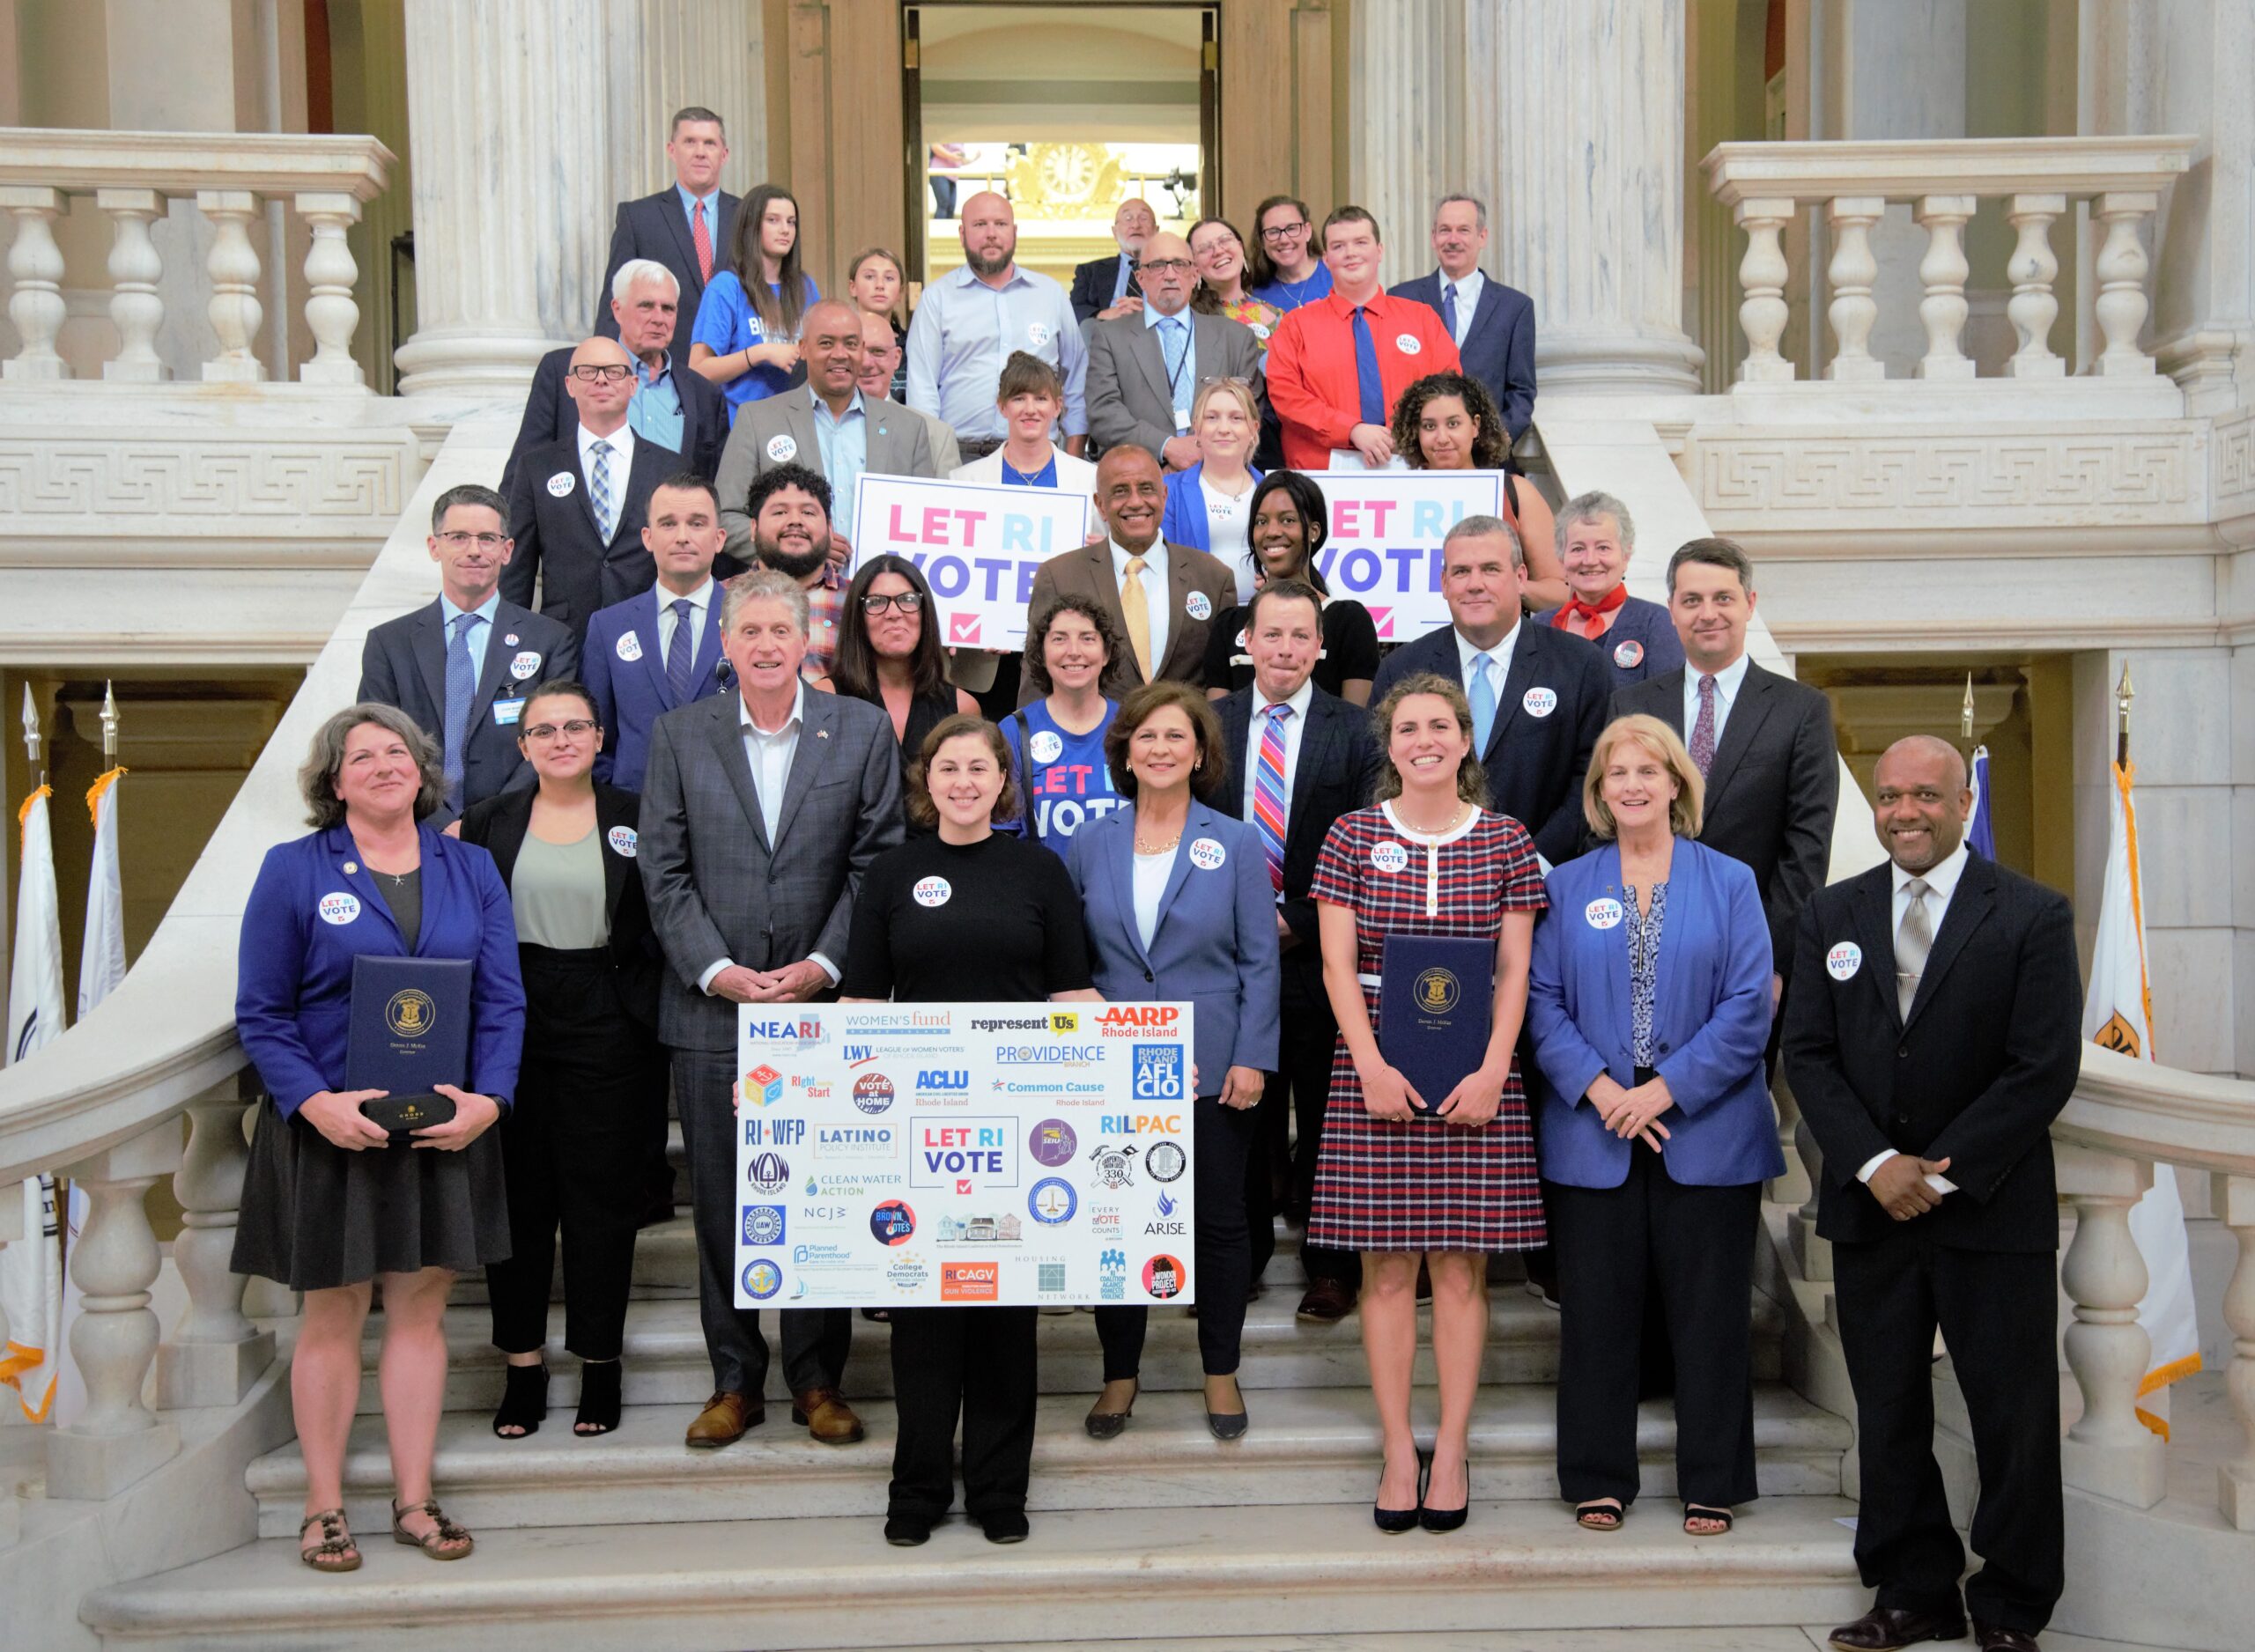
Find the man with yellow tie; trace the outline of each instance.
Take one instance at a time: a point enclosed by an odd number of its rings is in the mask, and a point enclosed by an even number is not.
[[[1204,687],[1203,667],[1210,623],[1235,601],[1234,575],[1227,565],[1206,552],[1165,542],[1159,536],[1166,491],[1158,460],[1149,449],[1131,444],[1109,449],[1098,465],[1095,505],[1107,528],[1106,537],[1047,560],[1037,570],[1029,611],[1037,612],[1053,597],[1076,597],[1102,604],[1129,646],[1108,667],[1102,691],[1113,700],[1155,677]],[[1030,677],[1020,691],[1022,704],[1033,697]]]

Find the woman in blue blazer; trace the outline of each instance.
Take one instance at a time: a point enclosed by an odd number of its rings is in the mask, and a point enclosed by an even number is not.
[[[1637,1409],[1647,1280],[1657,1288],[1675,1357],[1678,1486],[1688,1534],[1711,1537],[1729,1530],[1733,1507],[1756,1497],[1749,1297],[1762,1182],[1784,1171],[1763,1060],[1773,1007],[1770,936],[1754,875],[1744,864],[1698,844],[1703,780],[1675,731],[1650,715],[1616,719],[1596,741],[1584,789],[1586,819],[1604,844],[1549,874],[1549,911],[1534,934],[1527,1014],[1538,1064],[1538,1150],[1563,1302],[1557,1419],[1559,1486],[1585,1528],[1615,1530],[1638,1493]]]
[[[1161,533],[1165,542],[1209,552],[1229,565],[1236,578],[1238,603],[1249,602],[1258,566],[1250,547],[1252,501],[1264,474],[1248,463],[1260,433],[1260,412],[1251,388],[1240,380],[1219,379],[1207,380],[1197,391],[1192,404],[1190,431],[1201,456],[1197,463],[1168,474]]]
[[[1067,866],[1083,902],[1096,990],[1105,1000],[1186,1001],[1193,1006],[1194,1051],[1194,1272],[1209,1427],[1222,1441],[1240,1438],[1249,1424],[1236,1375],[1252,1270],[1244,1178],[1264,1075],[1276,1065],[1280,925],[1266,856],[1257,830],[1209,808],[1192,795],[1217,786],[1230,766],[1217,716],[1196,689],[1164,680],[1136,689],[1121,702],[1105,741],[1115,789],[1131,805],[1083,824],[1072,839]],[[1086,1421],[1091,1437],[1109,1440],[1123,1430],[1136,1395],[1147,1308],[1097,1308],[1105,1383]],[[1134,1113],[1139,1160],[1129,1173],[1144,1182],[1162,1232],[1174,1199],[1166,1184],[1180,1175],[1181,1152],[1162,1153],[1162,1139],[1178,1131],[1181,1099],[1120,1098]]]
[[[383,1292],[382,1394],[396,1487],[394,1538],[442,1561],[467,1555],[473,1540],[433,1499],[430,1476],[447,1366],[442,1317],[453,1278],[510,1254],[499,1139],[491,1128],[510,1105],[517,1085],[525,1013],[510,895],[487,851],[437,833],[426,822],[445,791],[438,746],[399,711],[366,703],[337,712],[321,727],[299,778],[314,831],[270,849],[245,908],[239,953],[236,1031],[272,1103],[258,1109],[231,1266],[305,1293],[292,1372],[292,1410],[308,1476],[300,1559],[321,1572],[353,1571],[361,1560],[343,1515],[341,1465],[361,1385],[361,1333],[376,1280]],[[345,1088],[354,965],[361,955],[471,961],[468,1087],[437,1086],[456,1105],[454,1117],[396,1142],[359,1109],[385,1091]]]

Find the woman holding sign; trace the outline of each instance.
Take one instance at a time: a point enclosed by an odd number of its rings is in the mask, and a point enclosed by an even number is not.
[[[299,779],[314,831],[269,850],[243,912],[235,1008],[237,1035],[272,1104],[258,1108],[230,1268],[269,1278],[305,1294],[290,1375],[293,1418],[307,1472],[299,1558],[318,1572],[357,1570],[361,1558],[344,1517],[341,1471],[362,1383],[362,1330],[379,1280],[383,1298],[382,1399],[395,1477],[394,1538],[443,1561],[469,1553],[471,1534],[447,1518],[432,1495],[431,1471],[447,1369],[443,1316],[454,1276],[507,1257],[510,1242],[500,1143],[492,1129],[516,1093],[526,1012],[509,893],[485,850],[442,835],[426,824],[445,791],[438,744],[395,708],[365,702],[336,713],[320,727]],[[355,964],[362,958],[471,961],[467,1085],[435,1087],[455,1107],[453,1117],[396,1138],[363,1109],[386,1097],[382,1089],[347,1088]]]
[[[1079,827],[1122,806],[1105,757],[1105,741],[1117,708],[1100,690],[1104,674],[1124,646],[1106,611],[1083,597],[1054,597],[1035,613],[1029,629],[1024,662],[1025,679],[1040,697],[1009,715],[1001,726],[1026,805],[1015,829],[1062,856]]]
[[[1511,452],[1505,425],[1488,390],[1476,380],[1457,372],[1444,372],[1416,380],[1402,393],[1390,427],[1395,449],[1412,470],[1504,470]],[[1505,474],[1501,513],[1522,542],[1528,576],[1525,601],[1535,612],[1563,605],[1571,596],[1562,564],[1554,547],[1555,526],[1549,505],[1526,478]]]
[[[1068,864],[1083,902],[1098,992],[1110,1001],[1191,1002],[1194,1039],[1194,1277],[1208,1426],[1219,1441],[1240,1439],[1249,1421],[1236,1375],[1252,1273],[1245,1176],[1265,1073],[1275,1067],[1280,985],[1277,917],[1262,845],[1255,827],[1217,812],[1194,796],[1218,785],[1229,766],[1219,719],[1195,689],[1164,680],[1138,687],[1123,698],[1105,743],[1114,786],[1132,805],[1084,826],[1074,837]],[[1105,1386],[1085,1421],[1092,1438],[1116,1438],[1133,1411],[1149,1309],[1099,1306],[1095,1314],[1104,1350]],[[1181,1153],[1161,1150],[1179,1132],[1183,1097],[1122,1098],[1133,1110],[1135,1140],[1117,1143],[1141,1156],[1124,1174],[1155,1185],[1157,1195],[1182,1171]],[[1157,1254],[1130,1255],[1162,1298],[1181,1287],[1163,1239]]]
[[[1367,705],[1381,654],[1369,609],[1352,599],[1333,597],[1317,565],[1317,555],[1328,538],[1327,500],[1319,487],[1303,473],[1282,468],[1267,474],[1254,487],[1250,504],[1249,544],[1257,564],[1256,583],[1293,578],[1312,586],[1322,596],[1322,647],[1312,677],[1318,688],[1359,706]],[[1210,630],[1205,671],[1209,698],[1219,700],[1253,683],[1253,664],[1243,640],[1248,609],[1242,605],[1222,611]]]
[[[1538,1249],[1546,1235],[1531,1127],[1515,1054],[1526,1000],[1534,918],[1546,903],[1534,846],[1519,822],[1482,808],[1487,784],[1472,747],[1470,711],[1459,684],[1433,674],[1415,674],[1391,691],[1376,715],[1384,756],[1377,806],[1341,816],[1327,837],[1310,890],[1318,904],[1325,987],[1341,1027],[1306,1238],[1312,1243],[1363,1252],[1362,1330],[1384,1442],[1384,1464],[1372,1516],[1381,1531],[1451,1530],[1463,1524],[1470,1497],[1468,1434],[1487,1327],[1486,1257],[1496,1250]],[[1476,1066],[1418,1088],[1401,1073],[1405,1040],[1381,1048],[1379,1011],[1389,939],[1415,942],[1436,937],[1471,939],[1492,948],[1493,979],[1451,980],[1445,1010],[1491,1000]],[[1421,1464],[1410,1420],[1419,1259],[1430,1268],[1441,1413],[1430,1465]]]
[[[855,896],[840,1002],[1019,1002],[1095,999],[1078,898],[1057,857],[994,827],[1018,812],[1009,755],[997,727],[972,715],[948,717],[926,735],[910,775],[910,820],[933,834],[913,837],[873,860]],[[898,1546],[921,1545],[953,1502],[954,1440],[960,1416],[965,1507],[991,1542],[1017,1543],[1031,1530],[1025,1513],[1037,1393],[1034,1307],[895,1307],[891,1311],[891,1356],[898,1425],[884,1537]]]
[[[1763,1060],[1771,1014],[1771,945],[1757,885],[1744,863],[1698,844],[1704,781],[1680,738],[1660,719],[1638,714],[1614,720],[1597,740],[1584,787],[1584,815],[1602,847],[1553,869],[1547,881],[1553,914],[1536,934],[1527,1014],[1536,1054],[1542,1172],[1554,1231],[1563,1309],[1557,1402],[1558,1485],[1586,1529],[1617,1530],[1638,1490],[1637,1420],[1647,1279],[1657,1286],[1675,1361],[1676,1480],[1687,1534],[1711,1537],[1730,1530],[1733,1507],[1756,1496],[1749,1331],[1739,1307],[1749,1292],[1762,1182],[1784,1171]]]

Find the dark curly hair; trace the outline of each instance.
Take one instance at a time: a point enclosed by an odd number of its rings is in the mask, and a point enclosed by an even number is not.
[[[1098,682],[1123,658],[1127,646],[1103,607],[1091,599],[1064,594],[1049,599],[1034,614],[1027,630],[1023,664],[1024,679],[1041,698],[1055,690],[1046,666],[1045,648],[1046,637],[1059,616],[1068,612],[1086,617],[1097,633],[1105,651],[1105,665]]]
[[[1491,395],[1478,380],[1453,371],[1430,374],[1413,382],[1401,395],[1389,428],[1396,450],[1412,469],[1428,469],[1418,436],[1423,411],[1431,402],[1440,396],[1457,396],[1479,429],[1472,446],[1473,468],[1501,469],[1508,458],[1510,441],[1505,425]]]

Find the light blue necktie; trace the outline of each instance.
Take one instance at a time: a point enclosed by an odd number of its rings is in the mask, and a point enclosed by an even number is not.
[[[676,706],[687,704],[691,698],[693,662],[692,654],[696,639],[692,619],[692,604],[688,598],[677,598],[670,605],[676,622],[664,664],[668,689]]]
[[[615,529],[609,466],[610,449],[607,442],[598,441],[592,448],[592,473],[590,478],[590,497],[602,537],[607,545]]]
[[[1493,730],[1497,709],[1496,693],[1491,679],[1493,663],[1489,654],[1482,653],[1475,655],[1471,662],[1472,675],[1468,692],[1468,698],[1473,719],[1474,756],[1478,758],[1485,753]]]
[[[1177,410],[1187,407],[1181,388],[1187,351],[1187,326],[1180,316],[1164,317],[1158,323],[1171,397]]]
[[[456,616],[446,663],[443,754],[443,771],[447,804],[458,811],[462,808],[465,751],[469,714],[476,696],[477,676],[469,645],[472,626],[484,623],[483,616],[474,613]]]
[[[1442,314],[1445,326],[1453,339],[1458,336],[1458,315],[1456,283],[1451,282],[1444,285]]]

